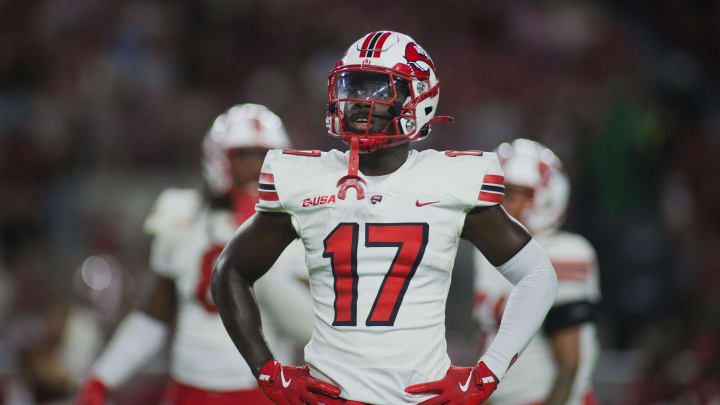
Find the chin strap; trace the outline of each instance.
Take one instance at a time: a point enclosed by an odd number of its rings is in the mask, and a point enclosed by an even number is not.
[[[350,150],[348,174],[340,178],[337,183],[337,187],[339,187],[337,198],[344,200],[348,189],[351,188],[355,188],[358,201],[359,200],[364,199],[364,192],[362,184],[366,184],[365,180],[358,176],[359,164],[359,137],[352,137],[350,143]]]
[[[450,123],[454,122],[454,117],[450,116],[436,116],[429,120],[427,124],[429,125],[430,124],[438,122],[450,122]]]

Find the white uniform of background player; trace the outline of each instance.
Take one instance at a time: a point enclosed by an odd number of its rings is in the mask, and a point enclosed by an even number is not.
[[[202,196],[196,190],[168,189],[161,194],[152,213],[145,222],[145,230],[153,236],[151,269],[160,275],[175,280],[179,304],[175,334],[172,345],[170,373],[173,378],[188,385],[219,391],[256,388],[257,383],[237,351],[220,321],[208,290],[212,266],[216,257],[233,234],[238,225],[234,214],[228,211],[211,210],[203,206]],[[295,275],[305,272],[302,245],[293,242],[278,260],[267,276],[261,279],[256,286],[266,337],[277,356],[290,361],[294,359],[296,344],[292,334],[301,340],[309,339],[310,325],[303,322],[303,298],[300,294],[309,296]],[[273,312],[272,300],[281,299],[286,306],[289,300],[298,305],[290,305],[278,313]]]
[[[171,349],[170,375],[172,380],[166,391],[163,403],[180,404],[224,404],[232,400],[242,402],[267,403],[245,361],[238,353],[222,324],[209,291],[211,273],[215,260],[238,226],[254,212],[254,205],[257,200],[257,182],[246,183],[247,189],[238,189],[230,154],[248,152],[262,155],[269,147],[288,147],[289,141],[279,118],[262,105],[244,104],[232,108],[217,118],[204,140],[203,171],[209,191],[215,197],[228,197],[229,207],[215,207],[201,191],[189,189],[169,189],[161,193],[144,225],[145,231],[152,235],[150,267],[160,278],[172,280],[175,289],[176,327]],[[296,275],[305,273],[302,245],[293,242],[286,250],[269,273],[255,285],[262,314],[265,334],[275,354],[286,361],[293,362],[297,345],[306,343],[310,336],[312,319],[310,299],[306,286],[300,283]],[[92,370],[93,379],[110,389],[117,388],[163,347],[168,331],[167,324],[137,309],[126,317]],[[257,178],[261,161],[251,156],[242,161],[250,173],[239,175]],[[78,403],[87,404],[103,403],[90,400],[83,394]]]
[[[600,299],[598,272],[595,251],[589,242],[580,235],[557,229],[564,217],[569,194],[569,183],[556,156],[548,149],[533,141],[519,139],[510,144],[504,143],[497,149],[505,176],[506,193],[506,209],[524,224],[547,253],[557,273],[559,284],[557,297],[542,328],[507,374],[490,400],[493,404],[520,405],[547,403],[561,363],[553,347],[552,338],[558,336],[558,344],[568,344],[567,337],[559,337],[563,332],[577,331],[577,367],[565,404],[592,404],[594,400],[592,393],[592,376],[599,348],[594,319],[594,307]],[[480,253],[476,253],[475,315],[483,332],[491,338],[497,330],[499,320],[512,285],[499,275]],[[524,193],[528,203],[521,208],[507,207],[522,198]]]

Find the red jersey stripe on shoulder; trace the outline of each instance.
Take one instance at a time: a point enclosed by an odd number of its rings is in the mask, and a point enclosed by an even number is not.
[[[478,200],[488,202],[498,203],[502,203],[505,194],[493,193],[481,191],[478,196]]]
[[[498,175],[491,175],[487,174],[489,175],[485,175],[483,179],[483,183],[501,185],[505,184],[504,183],[504,176]]]
[[[283,154],[302,156],[317,157],[321,156],[321,151],[319,150],[301,150],[287,149],[283,149]]]
[[[260,176],[259,180],[260,182],[269,183],[274,183],[274,178],[273,174],[267,173],[261,173]]]
[[[465,156],[483,156],[484,152],[481,150],[466,150],[462,151],[452,150],[445,150],[445,155],[450,157]]]
[[[271,201],[278,201],[279,199],[277,192],[259,190],[259,196],[260,200]]]

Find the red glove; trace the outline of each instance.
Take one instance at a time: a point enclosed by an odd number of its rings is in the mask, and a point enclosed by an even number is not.
[[[450,366],[446,376],[441,380],[409,386],[404,390],[411,394],[439,394],[421,403],[420,405],[438,405],[442,404],[455,405],[470,405],[479,404],[485,401],[492,393],[497,388],[498,380],[483,362],[479,362],[475,367],[460,367]]]
[[[90,377],[85,383],[74,405],[104,405],[106,402],[107,392],[107,388],[104,383],[95,377]]]
[[[329,396],[336,397],[340,394],[341,390],[337,387],[331,384],[314,378],[309,374],[309,368],[306,366],[302,367],[284,366],[275,360],[271,360],[262,367],[258,379],[258,383],[263,392],[277,405],[318,405],[318,398],[316,394],[320,394]]]

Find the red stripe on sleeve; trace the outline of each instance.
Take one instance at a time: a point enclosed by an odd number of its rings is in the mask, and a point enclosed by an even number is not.
[[[260,190],[259,193],[259,197],[261,200],[270,201],[278,201],[279,199],[277,192],[268,191],[264,191]]]
[[[483,181],[483,183],[489,184],[502,185],[504,184],[504,176],[498,175],[485,175]]]
[[[274,183],[274,178],[273,174],[267,173],[261,173],[260,176],[259,181],[265,183]]]
[[[591,271],[591,263],[583,260],[581,261],[553,261],[552,264],[556,272],[558,279],[563,280],[584,280],[588,278]]]
[[[504,194],[491,193],[487,192],[483,192],[481,191],[478,196],[478,200],[483,201],[497,203],[502,203],[502,202],[504,198]]]
[[[368,47],[371,40],[377,32],[373,32],[368,34],[368,35],[363,42],[361,49],[362,49],[359,56],[364,57],[368,56],[370,55],[366,55],[366,50]]]
[[[374,57],[380,57],[381,52],[379,50],[383,47],[384,43],[389,36],[390,36],[390,32],[387,32],[382,34],[374,48],[378,50],[374,52]]]

